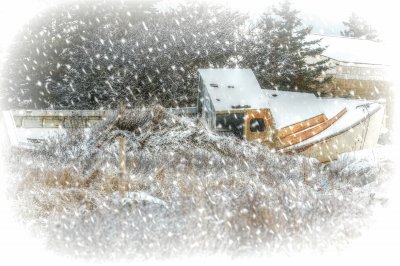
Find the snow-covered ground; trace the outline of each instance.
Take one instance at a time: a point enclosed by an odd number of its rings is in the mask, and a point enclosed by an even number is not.
[[[196,120],[170,114],[164,108],[156,107],[128,112],[122,120],[113,115],[97,124],[86,139],[84,132],[76,132],[60,139],[54,138],[36,151],[12,150],[8,166],[10,177],[8,190],[20,220],[26,224],[54,250],[80,257],[103,258],[130,257],[140,258],[181,256],[185,254],[226,254],[231,257],[246,254],[271,254],[277,251],[295,251],[307,248],[322,250],[332,247],[344,247],[352,237],[360,236],[367,226],[374,209],[385,205],[388,199],[380,188],[393,174],[393,161],[387,154],[390,147],[382,147],[372,150],[342,155],[338,160],[330,164],[321,164],[315,160],[299,156],[285,156],[269,152],[262,144],[242,141],[230,136],[220,136],[208,131]],[[127,174],[125,179],[119,178],[118,159],[118,136],[126,136]]]

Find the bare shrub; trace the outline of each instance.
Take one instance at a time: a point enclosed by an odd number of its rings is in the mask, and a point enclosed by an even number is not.
[[[380,161],[368,161],[357,165],[357,159],[337,162],[330,165],[321,165],[314,160],[298,156],[286,156],[272,153],[264,146],[258,143],[250,143],[228,136],[222,136],[209,132],[194,120],[173,115],[159,106],[127,111],[121,118],[115,113],[98,123],[85,138],[73,132],[55,139],[51,139],[36,151],[20,151],[12,157],[10,166],[17,177],[15,195],[21,215],[27,221],[36,220],[36,228],[46,235],[54,249],[73,252],[81,256],[106,256],[110,253],[131,256],[173,256],[188,252],[224,252],[235,255],[251,252],[266,252],[294,245],[298,248],[310,245],[327,246],[333,241],[341,243],[362,230],[362,218],[370,216],[370,207],[374,200],[370,196],[379,189],[379,183],[388,175],[388,168],[380,166]],[[118,173],[118,146],[116,140],[121,134],[127,139],[127,177],[120,180]],[[358,176],[369,182],[357,184],[361,190],[355,190],[347,176]]]

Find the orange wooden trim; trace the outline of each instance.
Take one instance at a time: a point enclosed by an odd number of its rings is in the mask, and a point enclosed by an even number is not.
[[[318,134],[323,131],[327,128],[329,127],[347,112],[347,108],[344,108],[336,115],[330,119],[312,128],[307,129],[298,133],[293,134],[286,137],[280,140],[282,148],[299,143],[300,142],[308,139]]]
[[[246,140],[263,140],[261,141],[267,140],[269,135],[270,135],[272,126],[273,124],[272,117],[270,113],[269,109],[265,108],[257,110],[248,110],[246,111],[244,135]],[[251,132],[250,129],[250,120],[255,118],[262,118],[264,121],[266,128],[266,130],[262,132]]]
[[[328,120],[324,113],[316,116],[291,125],[278,130],[278,138],[282,139],[288,136],[308,128],[312,127]]]

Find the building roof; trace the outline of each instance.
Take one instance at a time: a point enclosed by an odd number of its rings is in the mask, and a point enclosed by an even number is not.
[[[387,48],[384,43],[376,42],[368,40],[345,37],[337,36],[326,36],[314,34],[309,36],[310,40],[318,39],[322,39],[320,44],[323,46],[327,46],[327,48],[323,53],[323,55],[329,58],[339,61],[347,63],[367,64],[376,65],[384,65],[388,66],[391,65],[390,57]]]
[[[262,90],[254,74],[251,69],[199,69],[200,75],[205,85],[214,106],[215,111],[223,111],[243,109],[253,109],[268,108],[268,99]]]

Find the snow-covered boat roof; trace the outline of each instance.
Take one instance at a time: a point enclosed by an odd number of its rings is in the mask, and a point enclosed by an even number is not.
[[[324,112],[323,104],[314,94],[310,93],[295,92],[272,90],[266,89],[268,90],[263,90],[264,94],[269,98],[270,111],[271,111],[275,124],[276,128],[282,128],[299,122],[315,116],[321,114],[321,112]],[[334,115],[338,112],[339,107],[337,108],[332,106],[326,110]],[[328,116],[330,114],[325,114]]]
[[[215,111],[223,111],[239,109],[253,109],[268,108],[268,99],[262,90],[252,70],[250,69],[199,69],[199,73],[208,92],[215,109]]]
[[[323,55],[329,58],[339,61],[347,63],[362,64],[367,64],[387,66],[391,65],[391,62],[387,52],[387,47],[382,43],[369,40],[359,39],[346,37],[334,36],[326,36],[314,34],[309,36],[309,40],[322,39],[320,44],[323,46],[327,46],[327,48],[323,53]]]

